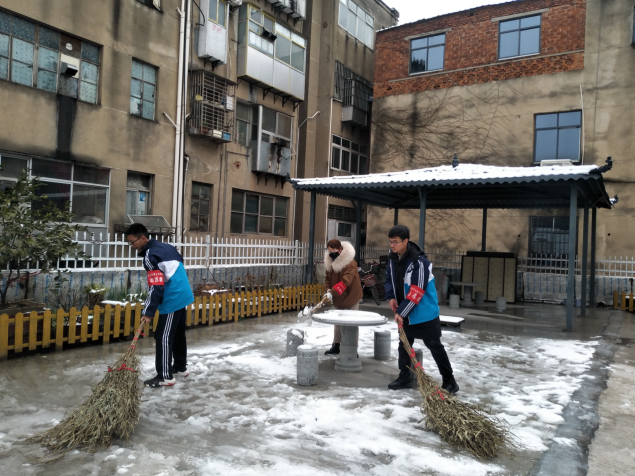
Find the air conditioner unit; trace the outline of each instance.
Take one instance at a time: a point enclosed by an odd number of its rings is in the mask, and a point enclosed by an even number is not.
[[[540,164],[541,167],[560,166],[573,166],[573,162],[570,160],[542,160]]]
[[[209,132],[209,134],[210,136],[215,138],[222,139],[223,137],[223,131],[217,130],[213,130]]]
[[[228,2],[230,6],[234,6],[239,7],[237,6],[242,6],[242,0],[228,0]]]
[[[277,36],[276,34],[263,27],[262,30],[261,37],[271,42],[273,42],[276,40]]]

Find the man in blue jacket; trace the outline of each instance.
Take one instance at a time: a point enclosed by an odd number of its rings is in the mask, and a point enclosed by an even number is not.
[[[143,265],[147,272],[149,290],[142,314],[144,320],[150,324],[158,308],[159,318],[154,337],[156,341],[156,367],[157,375],[153,378],[145,381],[145,385],[152,388],[175,385],[175,376],[185,377],[190,374],[187,368],[187,350],[185,332],[186,307],[195,300],[183,265],[183,258],[173,246],[150,239],[146,227],[138,222],[129,226],[125,233],[128,242],[143,260]]]
[[[395,314],[394,318],[398,325],[402,325],[411,347],[416,338],[423,340],[424,344],[430,351],[443,379],[442,388],[451,393],[455,393],[460,389],[454,378],[452,368],[444,347],[440,340],[442,334],[439,315],[439,309],[432,267],[425,254],[416,244],[409,241],[410,233],[406,226],[396,225],[389,232],[390,251],[386,275],[385,291],[392,310]],[[387,386],[393,390],[412,387],[409,368],[411,361],[401,341],[398,348],[399,358],[398,363],[400,374],[396,380]]]

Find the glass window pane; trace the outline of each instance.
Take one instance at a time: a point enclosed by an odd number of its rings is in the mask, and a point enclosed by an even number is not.
[[[354,152],[351,156],[350,170],[352,173],[357,174],[358,170],[358,154],[354,154]]]
[[[213,21],[216,22],[218,17],[218,0],[210,0],[209,3],[209,11],[208,18]]]
[[[130,102],[130,114],[134,115],[141,116],[141,112],[142,108],[141,100],[137,98],[131,97]]]
[[[104,224],[106,216],[107,190],[108,189],[75,184],[73,187],[73,198],[72,202],[73,220],[75,222],[91,224]]]
[[[11,33],[11,28],[10,30],[11,22],[11,16],[0,11],[0,31],[9,34]]]
[[[18,178],[22,172],[26,171],[28,164],[27,160],[1,156],[0,161],[0,176]]]
[[[150,187],[151,177],[148,175],[129,172],[127,175],[127,187],[136,189],[149,190]]]
[[[360,146],[360,151],[362,154],[366,154],[367,152],[367,148],[368,150],[367,146]]]
[[[528,17],[520,19],[520,27],[522,28],[526,28],[534,26],[540,26],[541,20],[541,16],[539,15],[535,15],[537,16]]]
[[[536,128],[548,128],[557,127],[558,123],[558,114],[542,114],[535,116],[536,124]]]
[[[347,30],[351,35],[355,36],[357,23],[357,15],[349,9],[348,20],[348,25]]]
[[[287,215],[287,199],[281,198],[276,198],[275,207],[275,215],[279,217],[286,217]]]
[[[60,34],[57,32],[44,27],[40,26],[39,31],[39,44],[53,49],[59,51],[60,38]]]
[[[13,16],[12,23],[12,32],[14,36],[33,42],[35,41],[35,24],[29,22]]]
[[[275,28],[276,33],[281,34],[287,37],[287,38],[291,38],[291,34],[290,30],[285,27],[281,24],[280,23],[276,23]]]
[[[351,150],[355,151],[359,151],[359,144],[354,142],[352,142],[351,145]]]
[[[82,81],[80,87],[80,100],[94,104],[98,103],[97,102],[97,85]]]
[[[8,60],[5,58],[0,57],[0,79],[2,79],[6,80],[8,77]]]
[[[342,150],[341,169],[347,171],[349,170],[350,155],[350,151]]]
[[[332,152],[332,168],[339,169],[340,167],[340,149],[335,147],[333,147]]]
[[[338,22],[341,27],[345,29],[347,28],[348,9],[346,5],[340,2],[339,7],[339,18]]]
[[[500,32],[504,32],[519,29],[520,21],[517,19],[514,20],[504,21],[499,22]]]
[[[267,217],[261,216],[260,219],[260,225],[259,232],[262,233],[272,233],[273,231],[272,224],[273,226],[273,218],[271,217]]]
[[[276,115],[275,111],[263,107],[262,114],[262,129],[266,131],[271,133],[275,133],[276,129]]]
[[[72,165],[70,163],[37,159],[32,159],[32,175],[57,179],[62,180],[71,180]]]
[[[339,145],[341,145],[341,138],[337,136],[333,136],[333,143]]]
[[[37,190],[36,195],[42,197],[46,195],[47,199],[35,201],[31,203],[31,208],[34,210],[39,210],[44,208],[48,203],[52,203],[56,207],[61,210],[65,210],[68,202],[70,201],[70,184],[41,182],[43,183]]]
[[[250,113],[251,111],[250,106],[244,103],[238,101],[237,105],[236,116],[238,119],[242,119],[248,122],[250,121]]]
[[[143,102],[142,115],[143,118],[151,120],[154,120],[154,104],[153,102],[149,102],[144,100]]]
[[[555,160],[557,157],[557,135],[558,131],[554,129],[555,130],[540,130],[536,131],[535,152],[535,161],[538,162],[544,160]]]
[[[367,174],[368,172],[368,165],[367,158],[365,157],[360,157],[359,168],[359,174]]]
[[[240,213],[231,213],[230,228],[230,233],[242,233],[242,227],[243,215]]]
[[[256,22],[260,24],[262,24],[263,20],[263,16],[262,13],[254,8],[251,9],[251,13],[250,15],[252,19]]]
[[[13,60],[12,65],[12,81],[23,85],[32,86],[32,66],[26,65]]]
[[[237,130],[237,143],[244,146],[247,146],[248,123],[245,122],[241,120],[237,120],[236,122]]]
[[[99,64],[99,50],[97,46],[88,43],[82,42],[82,47],[81,58],[96,64]]]
[[[44,69],[50,71],[57,72],[58,57],[59,53],[57,51],[53,51],[46,48],[39,48],[38,65],[38,69]]]
[[[274,21],[268,17],[265,16],[263,20],[263,26],[268,30],[272,32],[274,31]]]
[[[189,227],[190,231],[199,231],[198,215],[196,214],[191,214],[190,217],[190,225]]]
[[[357,18],[357,26],[356,37],[361,40],[362,40],[362,42],[365,37],[365,32],[366,26],[365,17],[359,16]]]
[[[372,27],[372,26],[369,25],[366,30],[365,44],[370,48],[374,47],[373,46],[373,35],[374,31]]]
[[[559,113],[558,124],[559,127],[572,126],[581,126],[581,111],[573,111],[575,112]]]
[[[569,129],[559,129],[558,146],[558,153],[557,158],[560,160],[565,160],[578,161],[580,156],[580,128],[573,128]]]
[[[275,236],[279,236],[281,237],[286,236],[286,219],[282,218],[275,218],[274,223],[274,234]]]
[[[438,35],[430,37],[429,38],[429,45],[431,46],[444,44],[445,42],[445,34],[440,34],[442,35]]]
[[[427,48],[418,50],[414,50],[411,52],[411,56],[410,73],[417,73],[426,71],[426,66]]]
[[[260,196],[247,194],[246,197],[246,204],[245,211],[248,213],[252,213],[257,214],[258,212],[259,197]]]
[[[285,63],[290,64],[291,60],[291,41],[282,36],[278,36],[275,42],[275,57],[281,61]]]
[[[269,216],[273,215],[273,198],[269,197],[261,197],[260,211],[260,215],[264,215]]]
[[[518,46],[519,36],[518,32],[512,32],[510,33],[501,34],[499,39],[500,45],[499,44],[500,52],[500,58],[503,58],[517,56],[519,50]]]
[[[156,87],[151,84],[144,82],[143,85],[143,100],[146,101],[155,102],[155,88]]]
[[[291,62],[291,66],[300,71],[304,72],[305,58],[305,50],[304,48],[293,43],[292,45]]]
[[[351,0],[349,0],[349,8],[352,12],[356,13],[358,8],[357,4]]]
[[[29,65],[33,65],[34,46],[33,44],[16,38],[13,39],[13,44],[12,59],[16,60]]]
[[[200,198],[207,199],[209,199],[211,195],[211,187],[207,185],[201,185],[203,184],[199,185],[199,194]]]
[[[245,233],[252,232],[254,233],[257,232],[257,223],[258,219],[257,215],[245,215],[245,219],[244,230]]]
[[[59,92],[60,94],[72,97],[77,97],[78,87],[78,79],[70,77],[63,75],[59,75]]]
[[[429,46],[428,45],[428,39],[427,37],[425,38],[420,38],[411,40],[411,49],[415,49],[425,47]]]
[[[98,78],[98,70],[97,66],[93,65],[93,64],[82,61],[81,64],[81,79],[84,81],[88,81],[96,85]]]
[[[144,82],[150,83],[152,84],[156,84],[156,69],[153,67],[147,65],[143,65],[143,78]]]
[[[291,133],[292,121],[291,117],[282,114],[278,114],[277,134],[285,138],[290,139],[291,137]]]
[[[37,84],[37,88],[51,92],[56,92],[57,80],[57,74],[49,71],[43,71],[38,71]]]
[[[291,33],[291,37],[292,41],[303,47],[306,47],[306,39],[292,32]]]
[[[218,22],[220,26],[226,27],[226,4],[219,2],[218,17]]]
[[[520,55],[532,54],[540,52],[540,28],[533,28],[535,29],[523,30],[520,33]]]
[[[444,46],[437,46],[439,47],[429,48],[428,51],[428,70],[433,71],[431,70],[436,70],[443,69],[444,59]]]
[[[135,206],[134,206],[136,199],[137,192],[131,191],[127,191],[126,194],[126,209],[125,213],[128,215],[135,215],[136,213]]]
[[[0,34],[0,56],[8,57],[9,55],[9,36]]]
[[[141,97],[142,82],[138,80],[132,78],[131,83],[131,96],[138,98],[142,98]]]
[[[194,183],[192,183],[192,197],[199,197],[200,186],[198,184]],[[193,201],[192,203],[194,203]]]
[[[337,236],[340,237],[352,237],[352,224],[346,223],[338,223],[338,229]]]
[[[133,60],[132,63],[132,77],[138,79],[143,79],[143,66],[142,64],[138,62]]]
[[[342,146],[346,148],[350,148],[350,141],[345,139],[342,139]]]
[[[210,208],[210,203],[209,199],[202,199],[200,200],[199,201],[199,214],[202,218],[203,217],[209,216]]]
[[[78,182],[82,182],[95,184],[102,185],[109,185],[109,169],[94,167],[85,166],[79,165],[75,165],[73,179],[73,181]]]
[[[243,211],[243,207],[244,193],[239,191],[233,191],[232,194],[231,210],[234,211],[242,212]]]

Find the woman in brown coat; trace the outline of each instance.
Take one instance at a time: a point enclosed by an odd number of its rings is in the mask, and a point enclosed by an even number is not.
[[[325,281],[325,286],[336,309],[345,310],[357,310],[359,307],[359,301],[363,298],[363,293],[355,259],[355,250],[351,243],[347,242],[341,242],[336,239],[331,239],[327,245],[327,252],[325,256],[325,266],[326,270]],[[325,355],[339,354],[340,351],[341,333],[339,326],[335,326],[334,339],[331,349],[325,352]]]

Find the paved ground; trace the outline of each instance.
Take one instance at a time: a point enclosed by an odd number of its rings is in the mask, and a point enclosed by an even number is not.
[[[333,359],[321,355],[332,339],[332,327],[300,322],[294,313],[188,330],[191,376],[170,389],[145,390],[140,424],[129,442],[119,442],[108,451],[90,455],[77,452],[47,466],[30,463],[28,457],[43,454],[41,449],[23,444],[24,437],[50,427],[70,409],[82,402],[101,378],[105,369],[127,346],[126,342],[16,358],[0,364],[0,455],[3,475],[51,474],[76,475],[267,475],[271,474],[342,475],[346,474],[405,475],[634,475],[635,401],[635,350],[630,345],[635,336],[635,322],[631,314],[605,309],[593,309],[587,318],[576,318],[573,333],[564,333],[564,306],[528,304],[498,314],[491,306],[457,310],[442,309],[442,314],[467,318],[461,329],[445,328],[443,340],[450,355],[461,390],[458,396],[467,401],[481,403],[509,422],[523,446],[514,457],[504,456],[484,463],[449,447],[435,434],[424,431],[419,410],[420,397],[415,390],[389,391],[385,386],[396,377],[396,326],[386,325],[393,333],[392,360],[384,363],[372,359],[372,328],[364,328],[360,334],[360,355],[364,368],[361,374],[344,374],[333,371]],[[308,343],[320,347],[320,383],[314,387],[298,387],[295,382],[295,358],[284,358],[286,330],[292,327],[306,329]],[[153,364],[153,340],[147,339],[138,346],[144,368],[151,377]],[[437,379],[439,375],[424,349],[424,367]],[[389,313],[387,307],[364,304],[361,309]]]

